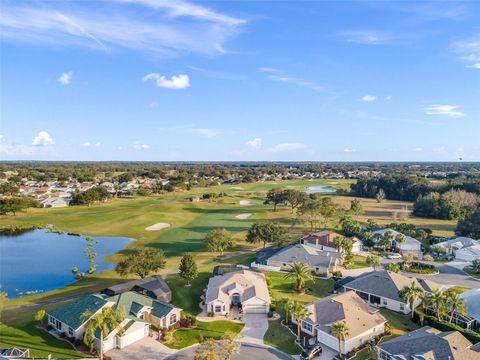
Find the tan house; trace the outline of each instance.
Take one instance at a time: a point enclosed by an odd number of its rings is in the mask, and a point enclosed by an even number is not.
[[[310,311],[311,315],[307,318],[301,319],[301,331],[316,337],[317,341],[321,344],[344,354],[364,344],[376,336],[384,333],[386,320],[377,310],[371,307],[361,298],[354,292],[349,292],[336,295],[334,295],[308,305],[305,307]],[[332,325],[339,320],[347,325],[349,333],[345,340],[341,341],[341,347],[339,350],[339,341],[332,333]]]
[[[209,281],[206,290],[205,297],[206,311],[218,315],[224,315],[228,313],[231,307],[237,306],[242,308],[244,313],[268,313],[271,302],[264,274],[248,270],[240,270],[212,277]]]

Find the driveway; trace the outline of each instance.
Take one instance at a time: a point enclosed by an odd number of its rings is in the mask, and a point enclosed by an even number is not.
[[[235,355],[232,360],[250,360],[254,359],[261,360],[292,360],[291,356],[271,347],[263,346],[254,344],[250,344],[242,343],[241,345],[239,354]],[[180,351],[166,358],[168,360],[191,360],[195,358],[196,347],[190,347],[190,348]]]
[[[245,325],[240,334],[240,342],[259,345],[263,345],[263,339],[266,332],[268,328],[268,320],[266,314],[244,314]]]
[[[113,359],[111,360],[155,360],[164,359],[177,351],[173,350],[165,346],[159,342],[150,337],[146,337],[125,348],[121,350],[116,349],[105,353]]]

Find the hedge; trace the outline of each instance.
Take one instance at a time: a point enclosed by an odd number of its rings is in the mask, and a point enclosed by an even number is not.
[[[468,329],[463,328],[457,325],[449,323],[445,321],[440,321],[435,317],[430,315],[424,314],[424,325],[428,325],[437,329],[441,331],[459,331],[466,338],[471,342],[475,344],[480,342],[480,334]],[[414,319],[419,325],[420,323],[418,314],[418,310],[415,310],[415,314]]]

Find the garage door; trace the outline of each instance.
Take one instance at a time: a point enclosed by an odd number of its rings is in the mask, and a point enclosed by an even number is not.
[[[137,341],[142,339],[147,336],[148,336],[148,327],[141,327],[133,331],[128,333],[122,336],[121,345],[122,349],[123,348]]]
[[[244,312],[247,313],[267,313],[268,311],[265,305],[261,305],[255,306],[256,305],[252,305],[244,307]]]

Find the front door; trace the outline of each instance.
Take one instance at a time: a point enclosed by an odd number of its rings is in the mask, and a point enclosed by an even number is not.
[[[232,297],[232,304],[234,305],[238,305],[240,302],[240,295],[238,294],[233,294]]]

